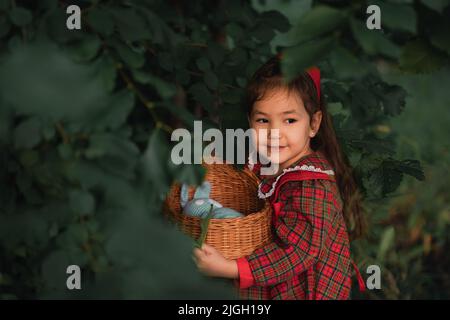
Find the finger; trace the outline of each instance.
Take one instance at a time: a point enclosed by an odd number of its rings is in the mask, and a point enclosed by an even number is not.
[[[214,253],[216,251],[215,248],[209,245],[205,244],[203,244],[202,249],[204,253],[209,254]]]
[[[211,246],[207,245],[203,248],[203,252],[206,254],[204,255],[222,255],[217,249]]]
[[[203,243],[202,248],[204,251],[206,249],[207,250],[211,248],[213,248],[213,247],[205,243]]]
[[[199,259],[205,255],[203,251],[201,249],[195,248],[193,251],[193,255],[198,259]]]

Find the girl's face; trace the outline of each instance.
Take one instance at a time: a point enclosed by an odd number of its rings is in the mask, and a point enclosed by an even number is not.
[[[250,127],[256,130],[256,141],[258,148],[258,152],[263,156],[278,164],[280,170],[287,168],[302,157],[312,152],[310,148],[310,140],[318,131],[320,124],[322,115],[320,111],[316,112],[311,120],[306,110],[302,100],[298,95],[293,93],[289,94],[287,90],[282,88],[270,90],[262,99],[254,103],[252,111],[249,118]],[[261,129],[267,129],[266,133],[261,140],[260,133]],[[271,132],[271,129],[278,129],[278,134]],[[278,149],[270,146],[276,146],[278,144]]]

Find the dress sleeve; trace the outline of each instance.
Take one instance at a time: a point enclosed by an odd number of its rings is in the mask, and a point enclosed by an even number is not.
[[[253,285],[262,286],[271,286],[285,281],[309,269],[316,261],[324,245],[331,226],[331,217],[335,208],[333,195],[330,189],[330,181],[317,180],[291,181],[282,186],[280,192],[280,198],[283,205],[275,225],[275,233],[279,241],[273,242],[257,250],[250,255],[238,260],[240,287],[245,288]]]

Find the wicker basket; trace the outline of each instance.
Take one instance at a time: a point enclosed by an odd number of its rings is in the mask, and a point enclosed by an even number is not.
[[[205,179],[211,183],[211,192],[210,197],[220,203],[225,207],[231,208],[244,214],[244,217],[223,219],[210,219],[208,231],[205,242],[214,247],[229,259],[236,259],[250,254],[256,249],[271,241],[271,230],[270,226],[271,212],[271,207],[268,201],[259,199],[256,195],[259,181],[255,174],[247,169],[240,171],[227,164],[214,164],[210,165],[204,164],[206,171]],[[201,235],[200,218],[188,216],[182,213],[180,205],[180,185],[175,183],[172,187],[164,204],[164,212],[179,226],[182,231],[195,239]],[[189,199],[193,198],[194,188],[189,189]]]

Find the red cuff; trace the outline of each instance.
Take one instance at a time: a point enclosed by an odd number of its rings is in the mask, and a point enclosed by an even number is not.
[[[240,258],[236,260],[238,268],[239,278],[239,287],[242,289],[248,288],[254,285],[254,280],[248,261],[244,258]]]

